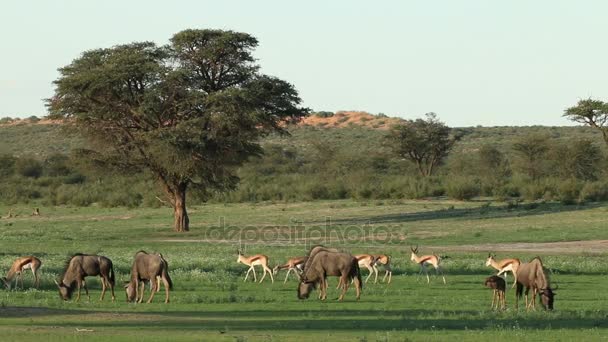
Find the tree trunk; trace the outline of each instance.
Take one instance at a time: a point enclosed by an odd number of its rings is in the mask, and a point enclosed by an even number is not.
[[[189,231],[189,220],[186,207],[186,192],[187,186],[183,183],[177,186],[174,192],[174,197],[172,202],[174,210],[174,230],[177,232],[185,232]]]

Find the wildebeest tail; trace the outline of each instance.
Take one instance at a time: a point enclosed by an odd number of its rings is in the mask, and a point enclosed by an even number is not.
[[[360,269],[358,263],[355,258],[354,265],[354,267],[352,267],[349,276],[349,280],[352,279],[357,278],[360,284],[361,289],[363,289],[363,284]]]
[[[110,262],[109,280],[111,286],[115,286],[115,275],[113,266]]]
[[[173,290],[173,285],[172,280],[169,275],[168,270],[165,268],[163,275],[167,281],[169,285],[169,289]]]

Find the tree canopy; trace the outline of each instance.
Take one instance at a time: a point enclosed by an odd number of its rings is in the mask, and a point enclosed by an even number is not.
[[[578,101],[577,105],[566,109],[564,115],[573,121],[593,127],[601,131],[605,143],[608,144],[608,104],[602,101],[589,98]]]
[[[174,230],[186,231],[190,228],[186,208],[186,190],[193,187],[204,193],[233,189],[239,183],[234,170],[251,156],[263,153],[258,139],[271,132],[286,133],[285,124],[294,121],[307,114],[308,110],[299,106],[301,101],[295,88],[286,81],[260,73],[252,52],[259,42],[249,34],[219,30],[186,30],[175,34],[167,45],[159,46],[151,42],[140,42],[87,51],[68,65],[59,69],[60,77],[54,82],[56,87],[54,96],[46,101],[52,118],[64,118],[92,141],[91,148],[83,152],[103,165],[117,167],[132,171],[148,171],[157,179],[174,209]]]
[[[407,121],[403,124],[393,127],[387,136],[388,143],[399,157],[413,161],[416,165],[420,174],[424,177],[431,176],[443,160],[448,154],[454,145],[456,138],[450,136],[450,128],[438,119],[435,113],[426,113],[426,120],[422,119],[417,119],[414,121]]]

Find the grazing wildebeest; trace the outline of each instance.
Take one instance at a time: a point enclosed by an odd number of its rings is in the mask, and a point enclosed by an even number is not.
[[[115,282],[115,276],[112,261],[108,258],[104,256],[82,254],[78,253],[69,258],[66,262],[66,266],[61,279],[61,283],[55,282],[59,289],[60,295],[64,301],[71,298],[73,292],[77,287],[78,291],[76,301],[80,301],[81,287],[84,287],[87,297],[90,298],[84,277],[91,276],[100,276],[101,279],[102,289],[100,300],[103,300],[107,287],[111,287],[112,301],[115,300],[114,288]]]
[[[163,282],[166,294],[165,303],[169,303],[169,290],[172,289],[173,284],[168,272],[168,263],[160,253],[150,254],[144,251],[138,251],[135,255],[130,277],[130,281],[125,286],[127,302],[133,302],[135,299],[139,304],[143,301],[145,286],[145,281],[150,281],[151,289],[151,295],[146,303],[151,303],[155,294],[159,290],[160,286],[158,278]],[[141,290],[139,289],[141,283]]]
[[[326,292],[327,289],[326,276],[340,276],[340,284],[342,291],[338,299],[339,301],[343,300],[345,294],[349,286],[350,280],[354,280],[356,291],[356,298],[359,299],[362,286],[362,282],[357,259],[348,253],[334,252],[334,249],[327,249],[323,247],[315,247],[309,254],[307,262],[306,262],[298,289],[298,299],[304,299],[308,298],[313,289],[318,285],[321,293],[320,299],[325,300],[327,295]]]
[[[506,272],[510,271],[514,277],[514,281],[512,287],[514,287],[517,281],[517,272],[518,268],[521,263],[519,259],[515,258],[511,258],[503,259],[496,261],[495,256],[489,253],[485,264],[486,266],[495,268],[498,272],[497,275],[499,276],[504,273],[505,275],[505,283],[506,281],[507,274]]]
[[[11,289],[11,285],[13,278],[15,281],[15,288],[17,287],[19,279],[21,282],[21,288],[24,288],[23,279],[23,271],[27,269],[31,269],[34,277],[33,286],[37,288],[40,280],[37,272],[41,265],[41,260],[34,256],[27,256],[16,259],[9,270],[6,277],[0,278],[4,284],[7,289]]]
[[[506,283],[504,279],[496,275],[494,275],[487,278],[484,283],[485,287],[493,289],[493,293],[491,307],[493,309],[498,309],[500,304],[500,309],[505,309],[506,305],[505,290],[506,292]]]
[[[517,271],[516,308],[518,307],[518,299],[523,295],[523,287],[526,287],[525,293],[526,309],[530,308],[535,309],[536,295],[539,293],[543,307],[547,310],[553,310],[553,305],[555,293],[551,287],[549,279],[545,273],[541,259],[537,257],[527,263],[521,263]],[[528,303],[528,293],[531,288],[533,293],[530,303]]]

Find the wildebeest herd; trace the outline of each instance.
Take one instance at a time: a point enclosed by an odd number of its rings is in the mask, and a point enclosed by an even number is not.
[[[260,254],[247,257],[239,249],[237,253],[237,262],[249,266],[244,281],[253,273],[253,280],[257,281],[255,266],[261,266],[264,273],[260,281],[262,282],[268,274],[272,282],[279,271],[287,269],[286,283],[291,272],[298,276],[297,298],[306,300],[314,289],[319,289],[319,299],[323,300],[327,299],[328,277],[338,277],[339,301],[343,299],[351,283],[355,286],[357,301],[360,298],[363,287],[360,267],[366,267],[369,271],[366,282],[375,274],[374,282],[377,282],[379,266],[384,268],[385,274],[382,280],[390,284],[392,278],[391,257],[383,254],[365,254],[353,255],[343,250],[321,246],[314,246],[306,256],[291,258],[285,264],[276,266],[271,270],[268,264],[269,259],[266,255]],[[506,272],[512,272],[514,279],[513,287],[516,287],[515,307],[525,291],[526,309],[535,309],[536,296],[540,297],[543,308],[552,310],[556,287],[552,288],[540,258],[536,257],[528,263],[522,263],[517,258],[496,260],[494,255],[489,254],[485,264],[498,270],[498,274],[485,279],[484,285],[493,290],[491,308],[496,309],[506,309]],[[100,300],[103,300],[108,287],[114,302],[115,273],[112,261],[104,256],[82,254],[78,253],[70,257],[66,262],[59,281],[55,280],[61,298],[68,301],[77,290],[76,302],[80,300],[82,287],[90,300],[85,278],[89,276],[100,276],[102,290]],[[146,303],[151,302],[163,283],[165,290],[165,303],[169,303],[170,291],[173,286],[169,273],[169,266],[162,254],[139,251],[135,254],[131,270],[130,279],[124,286],[127,302],[143,302],[146,282],[150,284],[150,295]],[[38,271],[43,263],[36,256],[25,256],[14,261],[6,276],[0,279],[9,290],[14,280],[16,288],[20,279],[23,289],[23,272],[30,268],[33,274],[33,286],[38,287],[40,282]],[[420,266],[420,274],[425,273],[428,284],[430,280],[427,269],[429,265],[435,269],[437,276],[441,275],[444,285],[446,280],[440,265],[441,257],[435,254],[418,256],[418,247],[411,249],[410,260]],[[528,299],[529,290],[532,290],[532,299]],[[499,276],[504,273],[505,279]]]

